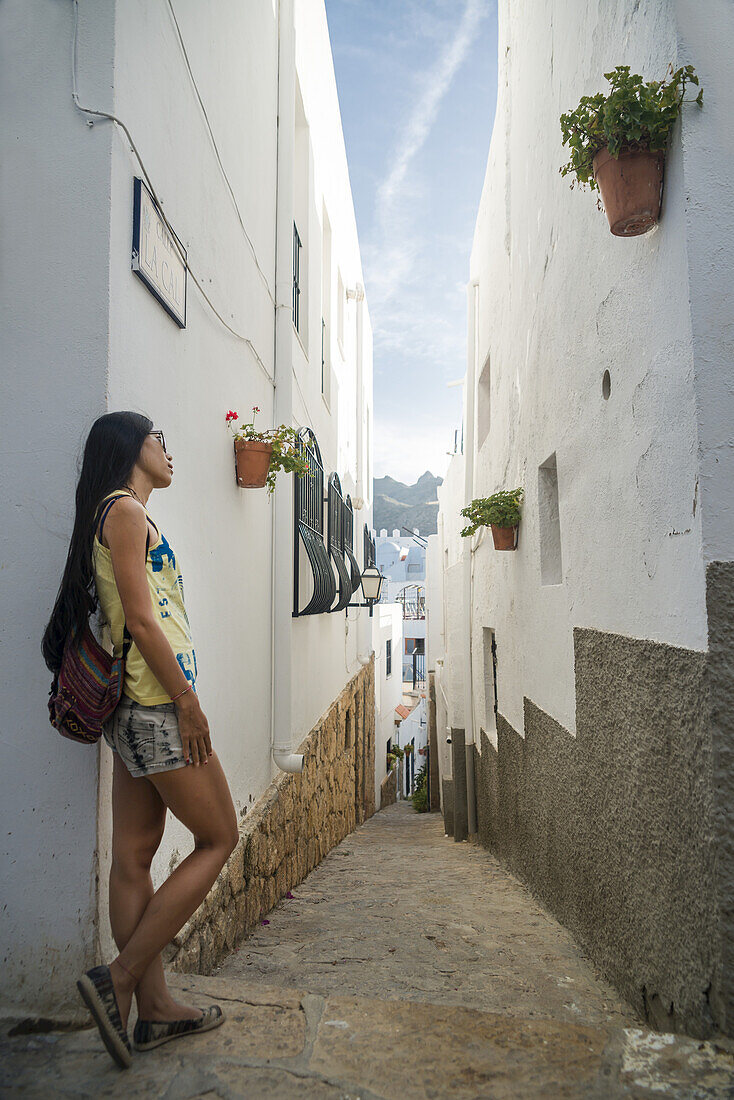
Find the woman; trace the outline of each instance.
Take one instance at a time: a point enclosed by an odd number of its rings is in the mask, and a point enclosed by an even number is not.
[[[91,426],[76,494],[76,516],[67,563],[54,609],[43,639],[43,655],[50,670],[58,671],[65,640],[99,606],[109,626],[116,655],[128,644],[122,700],[103,733],[114,754],[112,799],[113,839],[109,894],[110,923],[119,954],[109,965],[92,968],[76,983],[110,1054],[121,1067],[132,1062],[127,1022],[134,993],[139,1011],[133,1039],[136,1049],[150,1049],[169,1039],[206,1030],[223,1022],[222,1010],[215,1005],[203,1010],[176,1002],[167,988],[160,952],[202,902],[238,840],[237,817],[223,769],[211,745],[209,727],[195,690],[196,661],[184,604],[182,579],[173,549],[145,511],[152,490],[170,486],[174,467],[163,436],[147,417],[128,411],[103,415]],[[195,837],[195,849],[154,893],[150,865],[162,838],[168,808]]]

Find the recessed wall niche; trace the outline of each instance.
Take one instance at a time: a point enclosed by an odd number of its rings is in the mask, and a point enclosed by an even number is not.
[[[538,495],[540,550],[541,582],[543,586],[561,584],[563,580],[558,482],[556,454],[554,452],[538,469]]]

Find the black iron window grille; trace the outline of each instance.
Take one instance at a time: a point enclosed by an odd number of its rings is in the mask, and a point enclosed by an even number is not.
[[[351,572],[352,593],[357,593],[361,583],[361,574],[357,560],[354,551],[354,517],[353,506],[350,495],[347,495],[345,502],[345,550]]]
[[[300,255],[302,244],[295,222],[293,224],[293,299],[292,304],[293,322],[296,330],[300,332]]]
[[[363,560],[365,569],[371,565],[375,565],[376,561],[376,544],[370,533],[368,526],[365,523],[363,531]]]
[[[349,603],[353,590],[351,577],[345,554],[345,539],[346,511],[339,478],[335,472],[329,476],[328,489],[328,536],[329,554],[336,568],[339,580],[339,597],[337,602],[330,610],[335,612],[344,610]]]
[[[303,427],[298,434],[297,450],[308,462],[309,470],[302,475],[294,477],[294,616],[325,613],[330,609],[336,594],[336,583],[324,541],[323,520],[323,466],[317,440],[310,428]],[[301,543],[305,548],[313,577],[313,593],[304,610],[299,610],[299,576]]]
[[[392,670],[392,643],[391,639],[387,639],[385,644],[386,648],[385,652],[386,664],[386,677],[390,677]]]

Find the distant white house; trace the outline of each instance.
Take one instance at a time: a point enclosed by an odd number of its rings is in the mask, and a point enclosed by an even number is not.
[[[387,772],[387,753],[391,744],[395,740],[397,708],[402,702],[401,656],[403,645],[403,624],[402,609],[399,604],[379,602],[374,608],[372,642],[375,658],[375,790],[376,806],[380,806],[380,785]]]
[[[391,603],[398,601],[403,611],[403,648],[401,658],[402,679],[404,683],[416,686],[423,684],[425,679],[425,603],[426,543],[417,529],[411,536],[394,529],[390,537],[383,528],[376,537],[376,562],[385,579],[380,602]]]
[[[417,701],[399,706],[396,712],[399,722],[396,727],[394,743],[404,749],[410,745],[412,750],[403,757],[402,778],[402,788],[399,797],[408,797],[414,789],[416,776],[420,768],[427,760],[428,733],[427,720],[426,691],[421,691],[417,696]]]

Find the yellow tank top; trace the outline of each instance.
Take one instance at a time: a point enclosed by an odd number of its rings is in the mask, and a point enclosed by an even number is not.
[[[153,609],[157,620],[168,640],[187,679],[194,685],[197,671],[196,659],[184,602],[183,580],[176,556],[164,535],[151,520],[158,533],[158,537],[149,548],[146,559],[146,571]],[[109,625],[115,656],[121,655],[123,647],[124,614],[113,571],[110,551],[99,540],[95,531],[92,560],[97,593],[103,617]],[[126,657],[123,692],[138,703],[149,706],[170,702],[170,698],[147,665],[133,641]],[[115,497],[131,494],[116,492],[104,498],[103,504]]]

